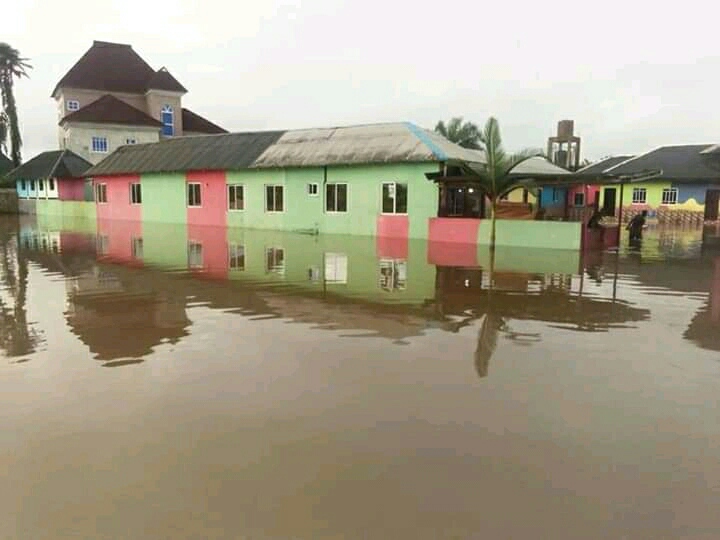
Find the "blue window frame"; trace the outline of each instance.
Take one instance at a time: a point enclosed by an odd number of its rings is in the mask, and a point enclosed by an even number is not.
[[[108,153],[108,142],[106,137],[92,137],[91,146],[92,152],[97,153]]]
[[[162,131],[163,136],[173,136],[174,134],[173,111],[172,107],[166,104],[162,109],[161,113]]]

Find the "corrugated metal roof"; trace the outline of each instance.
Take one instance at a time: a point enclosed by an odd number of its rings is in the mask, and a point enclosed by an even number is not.
[[[578,170],[577,173],[582,174],[601,174],[610,168],[615,166],[634,157],[633,155],[622,155],[618,156],[606,157],[599,161],[586,166]]]
[[[538,156],[524,160],[511,169],[510,174],[513,176],[526,176],[530,177],[537,176],[552,176],[554,177],[568,175],[572,173],[552,163],[542,156]]]
[[[624,175],[638,173],[650,170],[659,170],[663,173],[656,178],[674,181],[696,181],[711,180],[716,181],[720,179],[720,160],[717,155],[711,152],[701,153],[712,145],[707,144],[693,144],[691,145],[684,145],[664,146],[623,162],[606,170],[606,173],[614,175]]]
[[[484,155],[481,151],[465,149],[445,139],[440,135],[409,123],[387,123],[342,127],[309,129],[288,131],[274,144],[266,149],[253,165],[257,167],[297,167],[354,164],[444,161],[459,161],[466,160],[484,162]]]
[[[483,151],[466,149],[448,141],[439,135],[409,123],[391,123],[331,128],[225,134],[206,136],[180,137],[149,144],[122,147],[88,171],[87,175],[102,175],[200,170],[233,170],[253,168],[275,168],[382,163],[417,162],[469,161],[481,163],[485,161]]]
[[[266,148],[274,143],[285,132],[281,131],[259,132],[179,137],[165,140],[155,143],[123,146],[86,172],[88,176],[142,173],[155,173],[200,170],[235,170],[249,168]]]
[[[32,180],[45,178],[62,177],[78,178],[83,177],[87,170],[91,167],[91,163],[69,150],[59,150],[55,151],[50,151],[39,154],[30,160],[9,172],[6,176],[6,180],[14,181],[19,180]]]

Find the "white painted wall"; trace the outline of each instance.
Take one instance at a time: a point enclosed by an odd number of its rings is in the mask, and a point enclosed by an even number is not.
[[[137,144],[157,142],[160,140],[160,128],[100,124],[79,123],[75,124],[66,124],[64,131],[64,147],[74,152],[94,164],[99,162],[121,146],[126,145],[128,139],[134,138]],[[108,153],[103,153],[92,152],[92,137],[106,137],[108,141]]]

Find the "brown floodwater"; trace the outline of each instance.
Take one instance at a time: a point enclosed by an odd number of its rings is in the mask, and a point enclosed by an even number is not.
[[[498,250],[495,267],[431,265],[428,245],[413,242],[406,257],[379,257],[373,240],[311,238],[243,231],[241,251],[232,247],[228,264],[205,271],[196,246],[174,257],[175,242],[167,234],[163,253],[152,253],[151,231],[143,231],[145,243],[132,239],[132,257],[113,256],[113,237],[98,240],[90,224],[41,224],[9,218],[0,220],[0,522],[0,539],[185,539],[226,538],[251,539],[720,538],[720,424],[716,406],[720,388],[720,237],[716,230],[649,230],[641,246],[623,246],[619,252],[533,253]]]

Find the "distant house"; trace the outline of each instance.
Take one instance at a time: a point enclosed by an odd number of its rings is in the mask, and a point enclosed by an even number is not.
[[[704,220],[714,221],[718,219],[720,198],[720,145],[704,144],[663,146],[606,168],[603,173],[615,175],[628,175],[650,170],[661,170],[662,174],[650,181],[625,186],[621,202],[618,186],[604,186],[601,193],[600,204],[607,215],[616,215],[622,204],[624,219],[628,219],[633,215],[645,209],[656,215],[659,222],[675,222],[679,221],[696,222]]]
[[[155,70],[128,45],[98,41],[94,41],[92,46],[60,80],[51,94],[57,103],[59,128],[58,132],[59,148],[70,150],[92,163],[96,163],[121,146],[130,144],[156,142],[163,138],[187,135],[227,133],[224,129],[182,106],[182,98],[188,92],[165,67]]]
[[[546,215],[553,216],[567,216],[573,219],[584,219],[589,217],[595,206],[600,204],[600,195],[601,187],[592,181],[593,175],[599,178],[611,168],[632,158],[632,155],[620,155],[605,158],[584,167],[576,171],[577,175],[587,176],[589,184],[574,184],[570,186],[549,186],[541,190],[540,199],[540,206],[545,209]]]
[[[9,172],[6,176],[7,181],[15,183],[17,189],[18,197],[22,199],[57,199],[69,201],[75,201],[92,200],[92,191],[85,189],[86,183],[83,174],[91,167],[91,163],[69,150],[55,150],[41,153]]]

